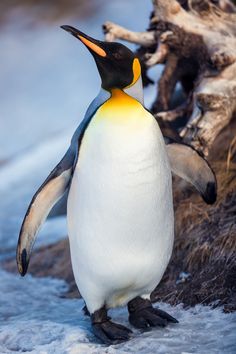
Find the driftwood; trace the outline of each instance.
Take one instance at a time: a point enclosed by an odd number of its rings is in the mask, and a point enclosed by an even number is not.
[[[162,0],[153,0],[153,11],[151,15],[149,27],[146,32],[133,32],[108,21],[103,25],[106,40],[111,41],[121,39],[141,45],[137,52],[142,62],[144,84],[150,84],[147,74],[148,68],[161,63],[165,65],[164,69],[158,84],[158,95],[152,107],[152,111],[163,126],[163,122],[172,124],[182,117],[185,122],[185,126],[178,126],[180,137],[206,155],[218,135],[230,121],[236,110],[236,19],[235,6],[228,0],[211,1],[207,0],[172,0],[168,1]],[[187,99],[181,105],[172,109],[173,96],[178,82],[180,83]]]

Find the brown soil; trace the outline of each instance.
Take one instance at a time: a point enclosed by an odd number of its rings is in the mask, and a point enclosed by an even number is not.
[[[186,306],[192,306],[196,304],[212,304],[216,306],[223,305],[226,312],[236,310],[236,187],[236,157],[232,157],[228,171],[226,164],[229,146],[236,134],[236,120],[221,133],[215,142],[209,160],[216,173],[218,184],[218,200],[213,206],[206,205],[195,191],[183,181],[177,178],[174,179],[174,194],[176,229],[175,245],[171,261],[160,284],[153,293],[152,301],[164,301],[173,304],[182,303]],[[65,279],[71,287],[67,297],[75,297],[79,295],[75,285],[71,267],[68,241],[67,239],[47,247],[43,247],[35,251],[32,256],[28,272],[36,276],[51,276]],[[16,265],[14,260],[5,263],[5,268],[10,271],[16,272]],[[181,271],[186,273],[181,275]]]

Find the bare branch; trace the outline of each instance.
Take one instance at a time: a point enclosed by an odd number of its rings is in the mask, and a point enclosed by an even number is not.
[[[166,60],[168,53],[169,52],[168,47],[166,44],[160,43],[156,51],[152,54],[146,54],[146,60],[147,58],[146,65],[147,67],[151,67],[157,64],[162,63]]]
[[[108,41],[115,41],[116,39],[120,39],[125,40],[129,42],[141,45],[145,47],[152,45],[156,43],[155,35],[154,31],[138,32],[129,31],[123,27],[122,27],[111,22],[107,22],[103,25],[103,29],[105,34],[105,39]]]

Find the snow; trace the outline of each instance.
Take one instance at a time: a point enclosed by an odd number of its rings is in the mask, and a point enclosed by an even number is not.
[[[11,249],[15,248],[19,231],[24,214],[33,195],[38,188],[46,178],[48,174],[65,153],[70,142],[71,132],[68,134],[59,135],[43,143],[39,144],[33,148],[18,156],[0,169],[0,192],[1,196],[0,207],[0,242],[2,246],[2,251],[0,247],[0,260],[5,255],[7,250],[9,256]],[[66,221],[64,216],[47,220],[40,233],[40,236],[37,241],[37,245],[52,243],[63,237],[67,234]],[[4,220],[8,220],[7,224]]]
[[[28,30],[27,19],[23,18],[21,23],[19,13],[14,13],[10,24],[0,31],[1,64],[0,79],[4,84],[0,89],[0,158],[4,163],[0,168],[0,260],[14,256],[18,234],[24,214],[33,194],[64,153],[69,143],[72,132],[81,119],[88,104],[96,94],[99,86],[99,80],[93,60],[81,45],[75,45],[75,39],[60,30],[59,24],[43,28],[37,27]],[[29,275],[23,278],[18,275],[7,273],[0,268],[0,354],[21,352],[46,354],[121,353],[143,353],[188,354],[192,353],[207,354],[236,353],[236,314],[224,314],[221,309],[213,309],[199,305],[186,311],[182,306],[172,307],[166,304],[159,304],[161,308],[170,313],[181,322],[177,325],[171,325],[164,329],[156,329],[146,332],[134,330],[133,338],[129,342],[108,347],[101,345],[91,332],[90,320],[82,314],[83,301],[76,299],[66,299],[64,295],[68,286],[61,280],[46,278],[37,279]],[[91,20],[73,24],[98,38],[102,38],[102,34],[98,30],[103,22],[108,19],[132,29],[142,30],[146,27],[152,1],[135,0],[135,18],[133,14],[133,0],[114,0],[108,2]],[[48,220],[40,232],[36,246],[49,244],[65,236],[67,231],[65,217],[56,217]],[[111,310],[113,320],[128,326],[126,308]],[[156,91],[149,88],[146,94],[146,104],[150,105]],[[153,69],[153,76],[160,69]],[[71,23],[69,19],[65,19],[64,23]]]
[[[30,276],[22,278],[0,270],[1,286],[0,321],[2,321],[0,332],[0,353],[15,353],[21,351],[28,353],[55,353],[59,354],[70,353],[146,353],[161,353],[166,354],[189,353],[210,354],[235,353],[236,347],[235,339],[236,321],[236,314],[224,314],[221,309],[212,309],[200,305],[188,310],[183,310],[182,306],[172,307],[166,304],[159,304],[161,308],[170,313],[179,320],[179,324],[169,326],[163,329],[155,329],[145,332],[135,330],[132,339],[128,342],[107,347],[99,343],[91,331],[89,318],[82,313],[83,301],[75,299],[66,299],[62,297],[67,288],[63,281],[48,278],[36,279]],[[111,311],[113,320],[130,327],[127,320],[127,309],[117,309]]]

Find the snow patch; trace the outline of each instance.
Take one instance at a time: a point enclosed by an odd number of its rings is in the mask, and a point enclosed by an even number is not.
[[[62,297],[67,289],[66,284],[62,281],[50,278],[43,278],[37,279],[27,275],[24,279],[0,270],[1,281],[0,286],[0,320],[2,324],[0,331],[0,353],[15,353],[21,351],[28,353],[54,353],[61,354],[68,353],[72,354],[83,353],[89,354],[112,353],[146,353],[175,354],[180,353],[191,354],[195,353],[204,354],[221,354],[225,353],[232,354],[236,352],[235,334],[236,330],[236,314],[224,314],[221,309],[213,309],[209,307],[200,305],[185,311],[180,305],[175,307],[165,304],[157,304],[164,310],[168,312],[178,319],[180,323],[170,325],[164,329],[158,328],[145,332],[134,330],[128,323],[128,316],[126,308],[117,309],[110,311],[113,320],[131,328],[134,332],[133,337],[130,341],[120,344],[107,347],[99,343],[92,333],[89,318],[82,313],[83,301],[76,299],[66,299]]]

